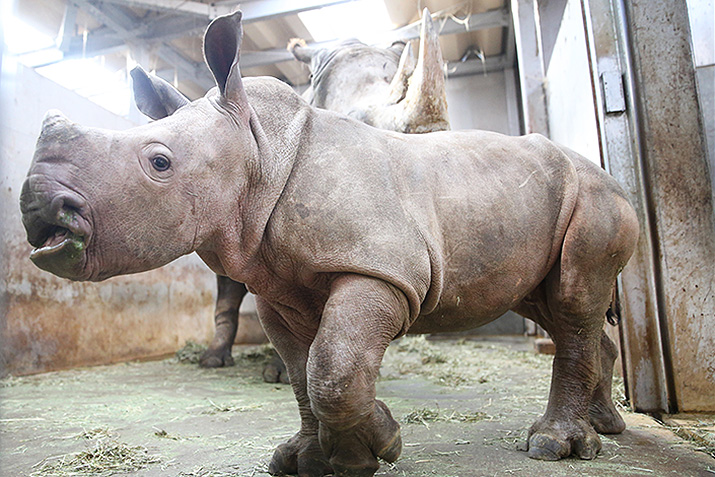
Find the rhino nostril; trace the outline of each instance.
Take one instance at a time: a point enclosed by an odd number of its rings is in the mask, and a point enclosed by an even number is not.
[[[85,205],[85,201],[72,195],[64,194],[59,194],[51,200],[50,205],[46,210],[48,220],[50,221],[60,219],[67,216],[68,212],[73,213],[81,212]]]

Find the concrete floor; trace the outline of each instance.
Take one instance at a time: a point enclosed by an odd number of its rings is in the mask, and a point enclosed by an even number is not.
[[[298,428],[297,409],[289,386],[262,383],[260,376],[264,355],[253,356],[252,350],[236,349],[236,367],[206,371],[174,359],[72,370],[0,381],[0,475],[9,476],[125,475],[201,477],[264,476],[274,447],[290,437]],[[395,417],[402,422],[404,449],[396,465],[383,464],[378,475],[385,476],[626,476],[715,476],[715,459],[648,417],[623,411],[629,429],[619,436],[602,436],[603,450],[593,462],[571,458],[556,462],[532,461],[516,448],[532,422],[545,410],[550,376],[550,357],[535,355],[528,340],[487,338],[476,341],[427,342],[422,338],[407,338],[389,348],[378,385],[378,396],[390,406]]]

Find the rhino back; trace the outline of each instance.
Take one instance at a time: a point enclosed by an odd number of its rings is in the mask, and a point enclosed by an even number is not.
[[[449,328],[471,326],[491,320],[510,308],[542,280],[555,258],[579,186],[575,171],[567,156],[545,139],[534,137],[520,139],[482,132],[445,132],[422,135],[406,135],[378,130],[333,113],[318,111],[303,134],[293,169],[269,225],[269,246],[278,268],[291,275],[287,281],[303,281],[316,274],[358,272],[386,280],[405,292],[411,307],[412,322],[420,315],[429,315],[430,327]],[[471,317],[471,323],[465,323],[465,316]]]

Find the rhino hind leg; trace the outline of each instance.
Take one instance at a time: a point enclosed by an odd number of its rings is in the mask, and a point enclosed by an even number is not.
[[[615,350],[603,331],[606,313],[609,307],[616,278],[634,249],[638,234],[638,226],[633,211],[624,199],[597,186],[586,176],[582,180],[579,196],[562,244],[560,257],[536,291],[526,300],[538,323],[548,331],[556,346],[550,394],[546,412],[530,429],[527,447],[529,457],[545,460],[556,460],[573,454],[583,459],[593,459],[601,449],[601,443],[596,430],[618,432],[623,425],[611,400],[610,389]]]
[[[241,303],[247,292],[246,285],[234,281],[227,277],[217,275],[217,283],[218,287],[215,311],[215,334],[207,350],[200,356],[199,365],[206,368],[214,368],[228,366],[232,366],[234,363],[231,353],[232,346],[235,339],[238,326],[238,314]]]
[[[265,383],[277,383],[290,384],[288,372],[285,364],[274,349],[273,355],[269,361],[264,367],[262,374]]]
[[[612,380],[614,363],[618,355],[616,346],[606,334],[602,331],[600,352],[601,366],[601,377],[595,390],[590,404],[589,411],[590,422],[598,433],[603,434],[615,434],[623,432],[626,426],[625,422],[616,409],[612,399]]]

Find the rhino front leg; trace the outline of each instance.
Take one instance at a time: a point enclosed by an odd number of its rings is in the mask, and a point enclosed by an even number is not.
[[[238,314],[241,303],[247,292],[246,285],[234,281],[227,277],[217,275],[217,283],[218,287],[215,311],[215,333],[212,342],[200,358],[199,363],[200,367],[213,368],[227,366],[232,366],[234,363],[231,353],[232,346],[235,339],[238,325]]]
[[[394,287],[380,280],[357,275],[345,275],[335,280],[323,313],[319,329],[311,348],[307,365],[308,391],[312,411],[320,422],[319,432],[320,444],[337,476],[372,476],[379,468],[378,457],[392,463],[399,457],[401,450],[400,426],[393,418],[384,403],[375,399],[375,382],[386,347],[400,332],[409,315],[408,303],[404,295]]]
[[[270,339],[286,366],[291,385],[298,404],[301,421],[300,431],[286,442],[278,446],[274,453],[268,470],[271,475],[298,475],[302,477],[318,477],[334,473],[319,444],[318,436],[319,422],[312,413],[307,391],[306,364],[311,343],[317,330],[309,328],[302,333],[296,334],[286,326],[286,321],[276,310],[259,297],[256,297],[256,303],[262,325]]]

